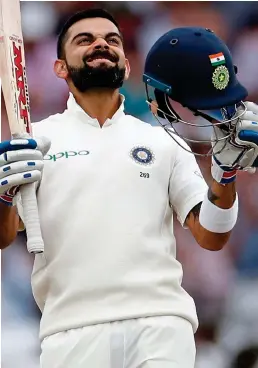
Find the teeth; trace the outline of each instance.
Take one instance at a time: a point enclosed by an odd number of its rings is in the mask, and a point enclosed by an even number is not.
[[[94,56],[96,57],[92,57],[87,61],[90,61],[100,59],[106,59],[112,61],[113,61],[110,57],[104,56]]]
[[[102,57],[98,57],[91,60],[98,60],[103,59],[111,61],[110,59]]]

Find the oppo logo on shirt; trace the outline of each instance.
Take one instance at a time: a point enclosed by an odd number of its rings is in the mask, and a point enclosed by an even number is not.
[[[74,157],[78,155],[81,156],[85,156],[89,155],[90,152],[86,150],[83,150],[79,151],[69,151],[59,152],[55,154],[49,155],[51,154],[47,154],[44,158],[44,160],[53,160],[54,162],[60,159],[66,159]]]

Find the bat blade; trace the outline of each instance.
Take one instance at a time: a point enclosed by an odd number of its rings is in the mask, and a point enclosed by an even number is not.
[[[26,72],[24,46],[21,24],[20,0],[0,0],[0,73],[2,88],[11,134],[13,138],[28,138],[32,133],[31,128],[30,111],[29,96]],[[37,201],[35,189],[35,184],[24,184],[20,189],[22,201],[24,220],[27,236],[27,248],[30,253],[39,253],[44,251],[44,244],[42,239],[37,205]]]
[[[19,135],[31,132],[28,88],[26,74],[23,38],[21,28],[21,22],[20,5],[18,0],[0,0],[0,41],[1,63],[1,72],[2,86],[9,123],[12,135]]]

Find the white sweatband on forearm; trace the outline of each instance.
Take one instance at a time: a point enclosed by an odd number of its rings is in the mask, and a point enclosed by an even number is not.
[[[237,195],[234,203],[232,207],[228,209],[224,209],[220,208],[215,205],[209,200],[206,194],[202,203],[199,216],[199,223],[206,229],[211,232],[218,233],[225,233],[231,231],[235,225],[237,220],[238,212],[238,197]]]

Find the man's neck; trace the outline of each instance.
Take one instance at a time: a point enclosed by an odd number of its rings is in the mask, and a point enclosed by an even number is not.
[[[102,127],[107,119],[111,119],[116,112],[119,108],[121,104],[121,98],[119,94],[119,90],[97,89],[99,90],[94,90],[83,93],[78,93],[78,91],[72,92],[77,103],[91,118],[96,118]]]

